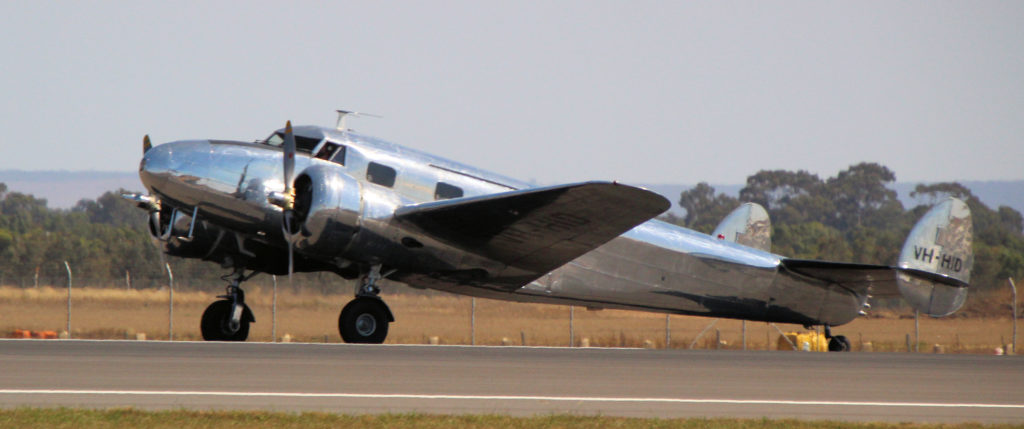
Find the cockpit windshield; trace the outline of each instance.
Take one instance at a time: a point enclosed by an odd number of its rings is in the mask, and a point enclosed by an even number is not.
[[[323,139],[295,135],[296,146],[296,150],[303,152],[311,152],[319,143]],[[280,132],[275,132],[262,142],[265,144],[277,147],[282,147],[284,140],[284,135]]]
[[[272,133],[268,138],[264,140],[264,143],[273,146],[280,147],[284,141],[284,137],[282,133]]]

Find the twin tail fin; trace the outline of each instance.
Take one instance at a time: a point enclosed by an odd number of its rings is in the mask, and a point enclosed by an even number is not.
[[[974,262],[972,249],[973,233],[971,214],[967,204],[955,198],[949,198],[930,209],[917,223],[911,231],[902,249],[897,266],[897,283],[900,294],[915,308],[924,313],[935,316],[943,316],[953,313],[961,307],[966,299],[971,270]]]

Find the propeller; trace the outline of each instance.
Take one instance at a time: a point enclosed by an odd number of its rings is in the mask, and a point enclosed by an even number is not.
[[[282,146],[283,158],[283,170],[284,192],[271,192],[267,198],[270,203],[283,209],[283,226],[286,237],[292,235],[293,231],[292,225],[294,216],[295,190],[293,186],[296,146],[290,120],[286,125],[284,136],[284,141]]]
[[[286,124],[283,146],[283,157],[284,179],[286,202],[284,209],[288,211],[293,211],[295,195],[292,181],[294,172],[296,146],[294,134],[292,128],[291,122],[289,120]]]
[[[165,266],[167,262],[164,253],[160,248],[160,241],[158,237],[161,235],[161,228],[160,218],[161,204],[159,200],[151,194],[131,193],[122,193],[121,197],[131,202],[140,208],[147,210],[149,215],[149,227],[151,231],[151,241],[156,249],[161,262],[161,266]],[[143,155],[145,155],[153,146],[149,135],[147,133],[143,139]]]
[[[293,281],[292,276],[294,269],[294,250],[296,238],[295,229],[293,228],[294,216],[295,190],[293,186],[293,179],[295,162],[296,144],[291,122],[289,120],[286,124],[283,146],[283,157],[284,193],[282,200],[283,216],[282,221],[283,234],[288,244],[288,272],[289,286],[293,287]]]
[[[149,214],[150,227],[154,235],[159,235],[160,225],[158,213],[160,210],[160,203],[153,195],[149,194],[144,195],[140,193],[121,193],[122,198],[129,200],[138,207],[147,210]],[[145,155],[153,146],[148,134],[143,137],[143,154]]]
[[[295,164],[296,144],[291,122],[287,121],[285,129],[282,147],[283,160],[284,192],[271,192],[267,197],[269,202],[282,208],[282,234],[288,245],[288,270],[289,284],[292,285],[292,275],[294,271],[294,250],[298,235],[298,230],[295,217],[295,208],[296,192],[293,185]]]

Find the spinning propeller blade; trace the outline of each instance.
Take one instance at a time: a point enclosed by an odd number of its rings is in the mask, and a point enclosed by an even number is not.
[[[283,159],[284,175],[285,193],[289,199],[288,203],[284,210],[290,211],[293,207],[294,203],[294,190],[292,181],[294,172],[296,145],[291,123],[289,120],[286,125],[283,147]]]
[[[294,251],[295,235],[293,232],[295,191],[293,185],[293,181],[296,147],[294,135],[290,119],[286,124],[283,146],[283,165],[285,192],[286,199],[283,214],[283,230],[288,246],[288,270],[289,286],[293,287],[292,280],[292,276],[294,269]]]

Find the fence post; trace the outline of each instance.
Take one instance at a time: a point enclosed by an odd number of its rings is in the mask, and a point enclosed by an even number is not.
[[[914,342],[914,346],[913,348],[915,353],[919,352],[919,311],[915,309],[915,321]]]
[[[125,272],[126,290],[130,290],[131,288],[131,283],[130,272],[131,271],[127,270]]]
[[[574,347],[574,306],[570,305],[570,309],[569,330],[569,347]]]
[[[68,275],[67,300],[67,315],[66,330],[68,335],[68,339],[72,339],[71,328],[71,305],[72,283],[72,272],[68,262],[64,260],[64,264]],[[36,272],[36,287],[38,287],[38,266]]]
[[[472,296],[471,301],[471,345],[476,345],[475,336],[475,322],[476,302],[476,298]]]
[[[1012,339],[1011,343],[1012,343],[1013,354],[1017,354],[1017,319],[1018,315],[1017,308],[1017,295],[1016,291],[1015,284],[1012,278],[1008,278],[1011,287],[1013,304],[1012,302],[1013,324]]]
[[[277,342],[276,327],[276,319],[277,297],[277,284],[276,275],[272,275],[273,287],[272,312],[272,342]]]
[[[670,326],[670,314],[666,314],[665,319],[665,348],[670,350],[671,346],[670,339],[671,341]]]
[[[169,280],[169,334],[168,341],[173,341],[173,293],[174,287],[173,274],[169,263],[165,263],[165,267],[168,274]]]
[[[747,329],[746,320],[742,320],[742,350],[746,351],[747,349]]]

